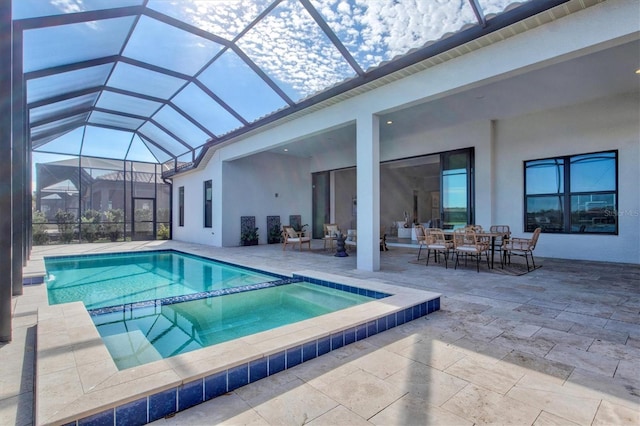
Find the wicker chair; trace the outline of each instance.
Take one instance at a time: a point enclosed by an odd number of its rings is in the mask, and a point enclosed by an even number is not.
[[[494,246],[497,251],[500,251],[500,258],[502,262],[503,253],[502,252],[502,247],[505,243],[509,239],[511,235],[510,228],[508,225],[491,225],[490,228],[490,233],[503,235],[495,238]]]
[[[475,257],[476,261],[477,270],[479,273],[479,265],[482,255],[486,256],[487,263],[487,267],[490,268],[489,259],[490,241],[490,237],[478,234],[468,229],[458,229],[454,231],[454,251],[456,255],[456,260],[454,268],[457,268],[460,255],[465,255],[465,264],[468,256]]]
[[[327,242],[329,242],[330,249],[333,249],[333,244],[340,232],[339,228],[337,224],[323,224],[323,231],[324,249],[327,250]]]
[[[309,236],[305,236],[304,232],[298,232],[291,226],[282,226],[283,244],[283,250],[287,249],[286,248],[287,244],[291,244],[295,248],[295,244],[299,244],[299,250],[302,251],[302,244],[307,244],[310,251],[311,247],[311,239]]]
[[[445,264],[445,268],[448,268],[448,259],[449,253],[454,247],[454,242],[446,239],[446,237],[442,229],[437,228],[433,228],[429,230],[426,238],[427,258],[426,266],[428,266],[431,251],[433,250],[434,254],[434,260],[438,263],[440,254],[444,254]]]
[[[426,245],[427,243],[427,236],[429,231],[428,231],[421,225],[415,225],[414,230],[418,244],[419,244],[419,250],[417,260],[421,259],[420,258],[422,247]]]
[[[502,259],[502,268],[507,261],[510,265],[511,255],[521,256],[525,258],[528,272],[531,271],[529,263],[529,258],[530,256],[533,269],[535,269],[535,263],[533,255],[536,246],[542,229],[539,227],[535,229],[531,238],[510,238],[504,242],[501,248],[503,254]]]

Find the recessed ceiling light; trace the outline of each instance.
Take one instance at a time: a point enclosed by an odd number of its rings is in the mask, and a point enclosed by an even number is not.
[[[388,125],[394,124],[393,123],[393,121],[391,120],[389,120],[385,123]]]
[[[284,148],[284,152],[288,152],[288,149],[286,148]]]
[[[638,69],[634,72],[637,74],[640,74],[640,69]]]

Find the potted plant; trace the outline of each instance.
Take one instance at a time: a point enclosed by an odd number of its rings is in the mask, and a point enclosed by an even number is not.
[[[296,232],[301,233],[306,233],[306,229],[308,225],[308,224],[301,225],[294,224],[293,227]]]
[[[281,241],[282,234],[281,233],[280,226],[276,224],[277,225],[273,225],[269,231],[268,238],[268,244],[280,243]]]
[[[258,226],[253,228],[248,228],[244,229],[241,233],[241,244],[244,246],[254,245],[258,245],[259,234],[258,233]]]

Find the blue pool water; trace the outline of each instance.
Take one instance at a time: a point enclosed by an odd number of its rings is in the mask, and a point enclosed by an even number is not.
[[[367,296],[304,282],[300,282],[221,296],[165,305],[160,304],[91,315],[105,344],[119,369],[123,369],[188,352],[194,350],[328,313],[373,300]]]
[[[46,281],[49,303],[54,304],[82,301],[88,309],[92,309],[126,304],[244,286],[279,280],[283,277],[238,267],[220,262],[170,250],[165,251],[143,252],[45,258],[45,265],[47,273]]]

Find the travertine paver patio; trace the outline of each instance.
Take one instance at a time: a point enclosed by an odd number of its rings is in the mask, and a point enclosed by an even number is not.
[[[355,270],[355,256],[336,258],[320,250],[283,252],[279,246],[259,246],[221,249],[172,242],[35,247],[32,258],[35,262],[42,255],[84,252],[132,250],[140,246],[153,248],[169,246],[261,268],[266,266],[285,272],[306,269],[443,293],[441,311],[348,346],[157,422],[161,424],[363,424],[515,424],[519,425],[574,424],[612,425],[640,424],[640,266],[545,259],[537,259],[544,267],[524,276],[511,276],[468,267],[456,270],[414,263],[416,250],[396,248],[381,254],[382,271],[373,273]],[[38,301],[31,295],[33,288],[25,287],[25,294],[14,299],[14,342],[0,347],[2,387],[0,403],[0,423],[25,425],[32,423],[34,327]],[[37,268],[34,261],[25,270]]]

